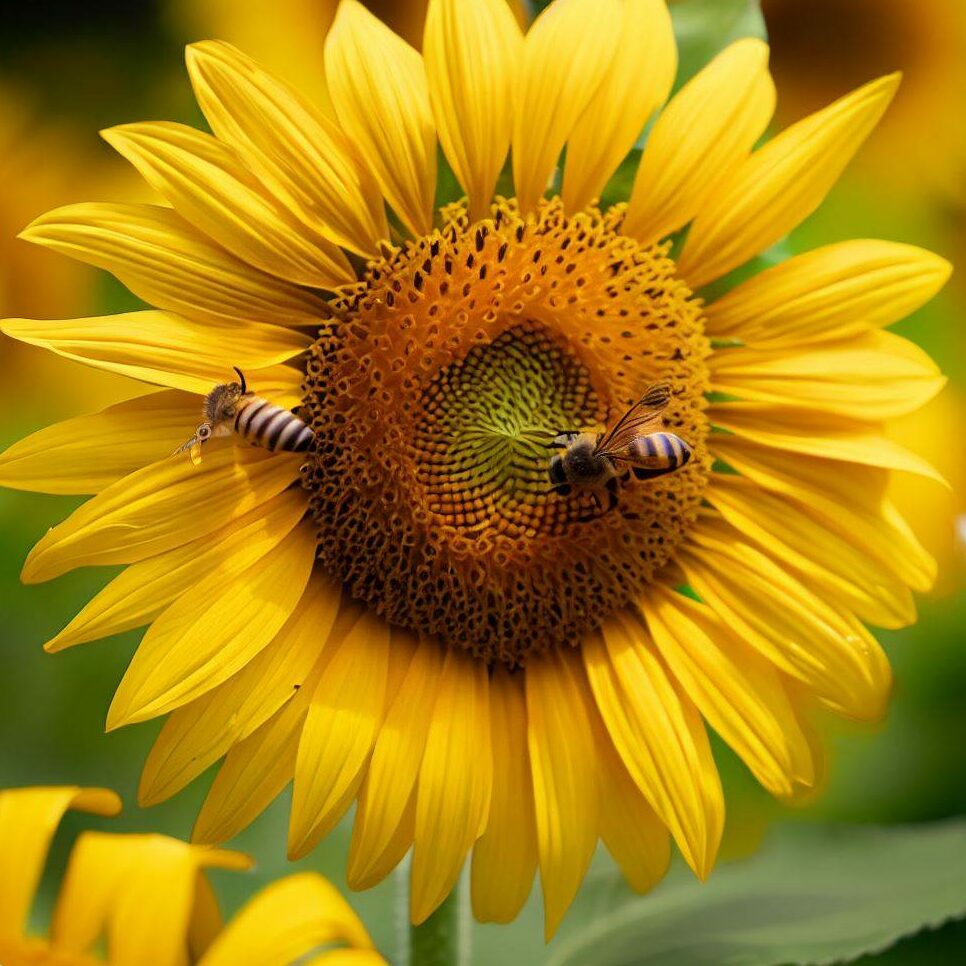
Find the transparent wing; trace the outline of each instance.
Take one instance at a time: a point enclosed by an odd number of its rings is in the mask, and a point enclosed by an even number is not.
[[[598,442],[595,449],[596,454],[605,455],[618,459],[628,459],[626,449],[631,440],[640,435],[644,435],[661,428],[663,411],[667,408],[670,397],[670,387],[665,384],[657,384],[649,388],[644,394]]]

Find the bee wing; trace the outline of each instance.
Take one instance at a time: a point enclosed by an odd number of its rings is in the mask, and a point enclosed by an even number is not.
[[[657,384],[649,388],[638,402],[628,409],[615,426],[604,434],[595,446],[595,453],[618,459],[628,460],[627,445],[635,438],[660,428],[662,420],[661,415],[666,408],[670,397],[670,388],[665,384]]]

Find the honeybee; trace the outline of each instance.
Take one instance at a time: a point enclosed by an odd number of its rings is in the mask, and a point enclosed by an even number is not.
[[[295,414],[250,392],[244,375],[238,367],[233,367],[240,381],[216,385],[206,396],[203,407],[204,420],[197,428],[191,438],[175,451],[175,455],[188,451],[195,466],[201,462],[201,448],[211,437],[225,437],[234,432],[253,444],[275,451],[300,452],[307,450],[314,437],[312,430]]]
[[[687,464],[692,455],[691,447],[677,435],[662,430],[662,414],[671,398],[668,385],[659,384],[650,387],[638,401],[605,433],[568,431],[552,439],[551,446],[565,448],[564,453],[553,456],[549,466],[549,477],[553,488],[560,496],[567,496],[574,488],[594,490],[603,513],[616,507],[618,481],[632,472],[638,480],[651,479],[676,471]],[[601,490],[606,490],[610,501],[607,510],[603,509],[599,496]]]

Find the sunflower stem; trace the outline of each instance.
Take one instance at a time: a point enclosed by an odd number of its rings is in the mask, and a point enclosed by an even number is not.
[[[458,883],[449,895],[437,909],[420,926],[411,925],[409,933],[410,939],[410,966],[459,966],[461,960],[460,951],[460,927],[461,909]]]

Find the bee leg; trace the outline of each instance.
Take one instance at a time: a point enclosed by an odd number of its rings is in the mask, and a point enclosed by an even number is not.
[[[606,490],[608,497],[608,503],[607,508],[602,512],[606,513],[610,512],[618,506],[619,498],[619,478],[615,476],[609,479],[606,484]]]
[[[563,497],[569,496],[572,491],[572,487],[568,484],[563,484],[558,486],[553,486],[546,492],[551,493],[555,493],[560,496]]]

